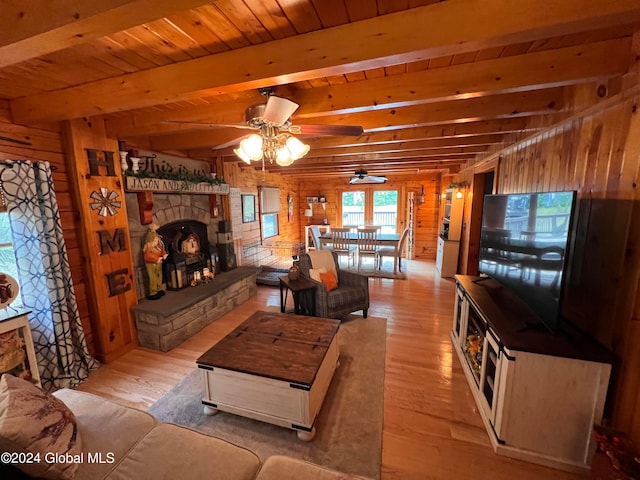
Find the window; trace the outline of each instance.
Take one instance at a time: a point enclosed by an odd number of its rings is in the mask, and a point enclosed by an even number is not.
[[[17,280],[18,275],[14,250],[12,242],[11,231],[8,213],[4,212],[0,210],[0,271],[7,274]],[[20,294],[20,289],[13,305],[22,305],[22,300]]]
[[[262,217],[262,225],[263,239],[269,238],[278,235],[278,214],[263,214]]]
[[[383,189],[379,187],[361,187],[361,190],[350,190],[342,192],[342,203],[341,207],[342,215],[342,226],[380,226],[380,233],[396,233],[398,230],[398,215],[399,193],[397,190],[393,190]]]
[[[280,210],[280,189],[272,187],[261,187],[260,191],[262,238],[265,239],[278,235],[278,213]]]

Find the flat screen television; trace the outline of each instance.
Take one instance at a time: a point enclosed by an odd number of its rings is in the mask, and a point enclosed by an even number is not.
[[[555,333],[560,321],[560,307],[564,276],[567,265],[576,199],[576,191],[487,195],[484,197],[479,260],[479,272],[494,279],[524,301],[540,320],[540,325]],[[538,325],[528,325],[525,327],[537,327]]]

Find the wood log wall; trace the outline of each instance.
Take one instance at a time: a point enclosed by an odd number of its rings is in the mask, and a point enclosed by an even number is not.
[[[71,272],[82,324],[90,353],[95,354],[94,337],[90,320],[91,316],[88,298],[88,292],[91,287],[88,283],[84,266],[84,256],[81,250],[78,234],[81,230],[79,216],[73,200],[71,185],[67,168],[60,128],[58,124],[35,127],[27,127],[11,123],[8,103],[0,99],[0,137],[28,143],[29,145],[20,144],[0,138],[0,159],[47,161],[55,168],[52,175],[61,218],[61,222],[70,264]]]
[[[481,193],[478,173],[496,168],[496,192],[505,193],[578,190],[578,214],[575,226],[577,231],[571,264],[566,279],[566,288],[563,303],[563,315],[599,342],[613,351],[617,359],[608,396],[607,413],[613,425],[625,431],[640,443],[640,282],[640,194],[638,184],[640,176],[640,83],[636,76],[622,92],[598,103],[529,139],[476,162],[458,177],[473,182],[470,198]],[[461,255],[460,272],[475,273],[478,259],[473,253],[474,241],[468,228],[463,234],[464,250]],[[465,224],[477,219],[477,212],[466,210]]]
[[[280,189],[280,212],[278,216],[278,227],[279,235],[269,239],[270,242],[285,241],[300,242],[302,237],[300,233],[300,218],[304,218],[300,209],[304,207],[298,199],[298,184],[296,180],[276,174],[264,173],[260,170],[244,166],[240,163],[228,162],[224,164],[223,171],[225,180],[230,186],[241,189],[241,193],[256,195],[256,222],[242,223],[242,238],[234,242],[234,247],[239,263],[243,264],[242,252],[245,245],[254,244],[261,241],[261,234],[259,200],[259,186],[275,187]],[[288,217],[288,207],[287,198],[290,194],[294,200],[294,218],[290,221]],[[225,212],[225,218],[229,218],[228,212]]]
[[[258,203],[258,186],[263,185],[281,188],[281,211],[279,217],[279,235],[270,241],[304,242],[304,227],[308,223],[303,211],[308,208],[307,197],[318,197],[321,193],[326,197],[326,217],[330,226],[341,226],[340,198],[343,191],[363,190],[373,185],[350,186],[347,179],[324,178],[321,183],[316,179],[304,179],[298,182],[290,177],[267,173],[263,175],[262,171],[245,167],[240,163],[224,163],[224,177],[231,186],[240,188],[242,193],[254,194]],[[420,193],[424,187],[426,202],[416,207],[415,214],[415,232],[414,257],[434,260],[436,255],[439,224],[440,172],[413,175],[390,175],[387,183],[376,187],[399,190],[399,223],[398,232],[403,230],[406,220],[406,201],[408,192]],[[260,241],[261,236],[259,218],[254,222],[242,224],[242,239],[235,242],[235,250],[241,263],[242,246]],[[323,224],[325,212],[320,205],[314,205],[310,224]],[[292,223],[287,218],[287,197],[288,193],[294,197],[294,217]]]

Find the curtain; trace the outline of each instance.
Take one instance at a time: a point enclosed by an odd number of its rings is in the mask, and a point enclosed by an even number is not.
[[[5,161],[0,166],[0,178],[7,206],[17,264],[20,287],[25,308],[33,310],[29,317],[43,389],[50,390],[75,386],[87,378],[90,370],[100,365],[89,353],[81,324],[64,240],[60,223],[60,217],[54,190],[49,162]]]

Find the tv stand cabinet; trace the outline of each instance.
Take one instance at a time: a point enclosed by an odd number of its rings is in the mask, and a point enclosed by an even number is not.
[[[526,328],[539,321],[525,304],[493,279],[476,282],[478,277],[457,275],[452,341],[495,452],[507,456],[561,469],[583,473],[589,469],[595,446],[592,434],[593,426],[601,421],[610,376],[612,359],[610,353],[589,338],[564,326],[565,331],[554,333],[536,328]]]

